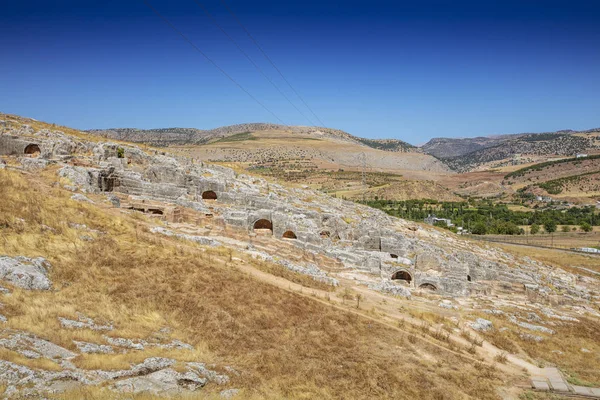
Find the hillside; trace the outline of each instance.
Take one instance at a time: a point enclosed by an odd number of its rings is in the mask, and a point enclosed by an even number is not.
[[[2,295],[0,350],[0,389],[5,397],[56,398],[162,398],[173,394],[189,398],[289,399],[312,398],[337,399],[494,399],[530,396],[525,378],[562,385],[574,391],[582,385],[600,386],[598,332],[600,328],[598,259],[578,255],[541,261],[490,245],[483,246],[444,230],[395,218],[373,208],[331,197],[323,193],[270,181],[161,149],[141,147],[15,116],[0,115],[0,275]],[[573,262],[586,269],[583,276]]]
[[[569,158],[530,165],[511,172],[504,176],[504,182],[510,185],[513,189],[528,193],[573,201],[579,199],[593,203],[596,198],[600,200],[600,155],[592,155],[587,157]]]
[[[150,130],[122,129],[87,131],[92,134],[116,140],[129,141],[165,147],[182,156],[222,163],[291,182],[303,181],[318,189],[328,190],[325,177],[337,174],[335,182],[345,197],[352,198],[367,190],[369,195],[389,195],[396,199],[418,196],[424,193],[431,195],[434,190],[425,182],[415,179],[389,189],[382,193],[380,187],[374,192],[375,186],[362,187],[360,181],[356,189],[356,181],[344,172],[357,172],[364,167],[374,174],[402,175],[406,171],[419,171],[445,174],[449,170],[442,162],[407,143],[393,139],[368,139],[356,137],[343,131],[334,129],[254,123],[227,126],[205,131],[200,130],[175,128]],[[451,194],[444,198],[453,198]]]
[[[488,147],[492,147],[498,144],[500,140],[487,137],[477,137],[473,138],[433,138],[421,147],[425,152],[441,159],[451,158],[461,156]]]
[[[145,130],[132,128],[116,128],[101,130],[88,130],[89,133],[111,139],[122,140],[139,143],[146,143],[159,146],[178,145],[196,145],[208,143],[223,138],[248,132],[278,131],[323,139],[338,139],[382,150],[396,152],[419,151],[416,147],[397,139],[372,139],[360,138],[340,130],[327,128],[299,126],[289,126],[266,123],[248,123],[221,127],[208,130],[202,130],[191,128],[172,128],[150,129]]]

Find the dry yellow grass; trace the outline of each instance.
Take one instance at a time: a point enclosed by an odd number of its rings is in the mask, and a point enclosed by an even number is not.
[[[575,267],[584,267],[595,271],[600,272],[600,257],[591,255],[580,254],[558,250],[522,246],[499,243],[494,243],[494,245],[514,254],[520,256],[527,256],[540,261],[548,265],[559,267],[567,271],[584,275],[591,275],[583,270]]]
[[[474,365],[437,347],[417,341],[414,345],[402,334],[366,319],[252,279],[230,264],[226,251],[183,247],[177,240],[157,237],[140,228],[140,221],[104,207],[98,197],[96,205],[80,203],[70,200],[70,193],[50,185],[49,176],[35,176],[0,170],[0,254],[46,257],[53,264],[50,274],[56,291],[32,292],[15,289],[13,295],[4,298],[8,327],[28,330],[67,348],[74,349],[72,339],[100,342],[99,333],[60,329],[57,316],[74,318],[78,311],[101,321],[112,321],[116,327],[109,335],[133,338],[148,338],[166,325],[173,329],[173,336],[196,346],[195,353],[152,350],[141,353],[79,356],[74,362],[84,368],[120,368],[152,355],[163,355],[184,361],[190,359],[232,366],[243,372],[239,377],[234,376],[230,385],[245,389],[244,398],[335,399],[387,398],[402,399],[497,399],[495,387],[501,384],[496,370],[480,365]],[[79,231],[70,227],[69,222],[81,223],[103,232],[92,241],[81,240]],[[100,388],[89,388],[75,393],[80,398],[106,398]],[[213,389],[207,388],[195,398],[210,396]],[[16,360],[15,354],[3,353],[7,359]]]
[[[600,363],[600,345],[599,340],[600,320],[578,316],[579,322],[567,322],[541,316],[544,324],[554,330],[555,334],[549,334],[531,331],[517,326],[500,317],[488,314],[477,314],[477,316],[491,320],[495,329],[482,335],[499,348],[513,354],[520,354],[530,358],[540,366],[558,366],[571,379],[577,380],[581,384],[600,386],[600,371],[598,367]],[[542,341],[538,342],[521,336],[522,333],[544,337]],[[590,353],[581,350],[586,348]],[[500,331],[504,327],[509,330]]]

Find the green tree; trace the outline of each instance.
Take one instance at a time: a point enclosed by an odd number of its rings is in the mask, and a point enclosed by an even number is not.
[[[557,227],[557,225],[555,221],[551,220],[548,220],[544,222],[544,228],[547,233],[553,233],[556,231]]]
[[[487,232],[487,227],[483,222],[479,222],[475,224],[472,230],[473,235],[474,234],[481,235],[485,235]]]
[[[538,234],[540,230],[540,226],[537,224],[532,224],[530,229],[530,233],[533,235]]]
[[[593,228],[589,223],[585,222],[580,225],[580,229],[585,232],[591,232]]]
[[[569,232],[570,230],[569,226],[565,225],[563,225],[561,229],[563,233],[564,231],[565,233]]]

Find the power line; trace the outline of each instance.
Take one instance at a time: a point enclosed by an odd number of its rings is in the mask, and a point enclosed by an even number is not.
[[[193,0],[204,12],[211,20],[222,32],[237,48],[249,61],[266,80],[287,100],[290,105],[295,109],[313,126],[315,125],[311,120],[311,119],[306,116],[273,81],[254,61],[243,49],[234,38],[230,36],[227,32],[218,22],[202,3],[197,0]]]
[[[250,33],[231,9],[224,0],[220,0],[222,4],[226,7],[229,12],[246,33],[248,36],[254,43],[264,56],[274,68],[302,102],[306,107],[319,122],[323,127],[327,127],[322,121],[316,114],[309,106],[302,97],[285,77],[281,71],[274,63],[258,43],[254,37]]]
[[[232,77],[222,68],[217,64],[207,55],[199,48],[185,35],[179,30],[165,17],[161,14],[153,7],[149,4],[147,0],[143,0],[144,4],[147,6],[159,17],[168,25],[187,42],[200,54],[205,58],[216,68],[225,76],[235,84],[239,88],[258,104],[276,118],[280,122],[284,125],[288,125],[284,121],[280,119],[277,115],[255,97]]]

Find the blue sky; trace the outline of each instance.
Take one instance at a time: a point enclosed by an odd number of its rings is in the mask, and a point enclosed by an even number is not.
[[[226,1],[325,125],[366,137],[392,137],[420,144],[435,136],[461,137],[494,134],[600,127],[600,2],[595,0],[409,1],[230,0]],[[0,19],[0,110],[79,128],[137,127],[143,128],[176,126],[206,128],[245,122],[278,122],[197,53],[139,0],[21,1],[2,4]],[[307,126],[308,122],[265,80],[192,0],[147,0],[228,73],[287,124]],[[219,0],[198,0],[307,116],[309,112],[251,42]]]

